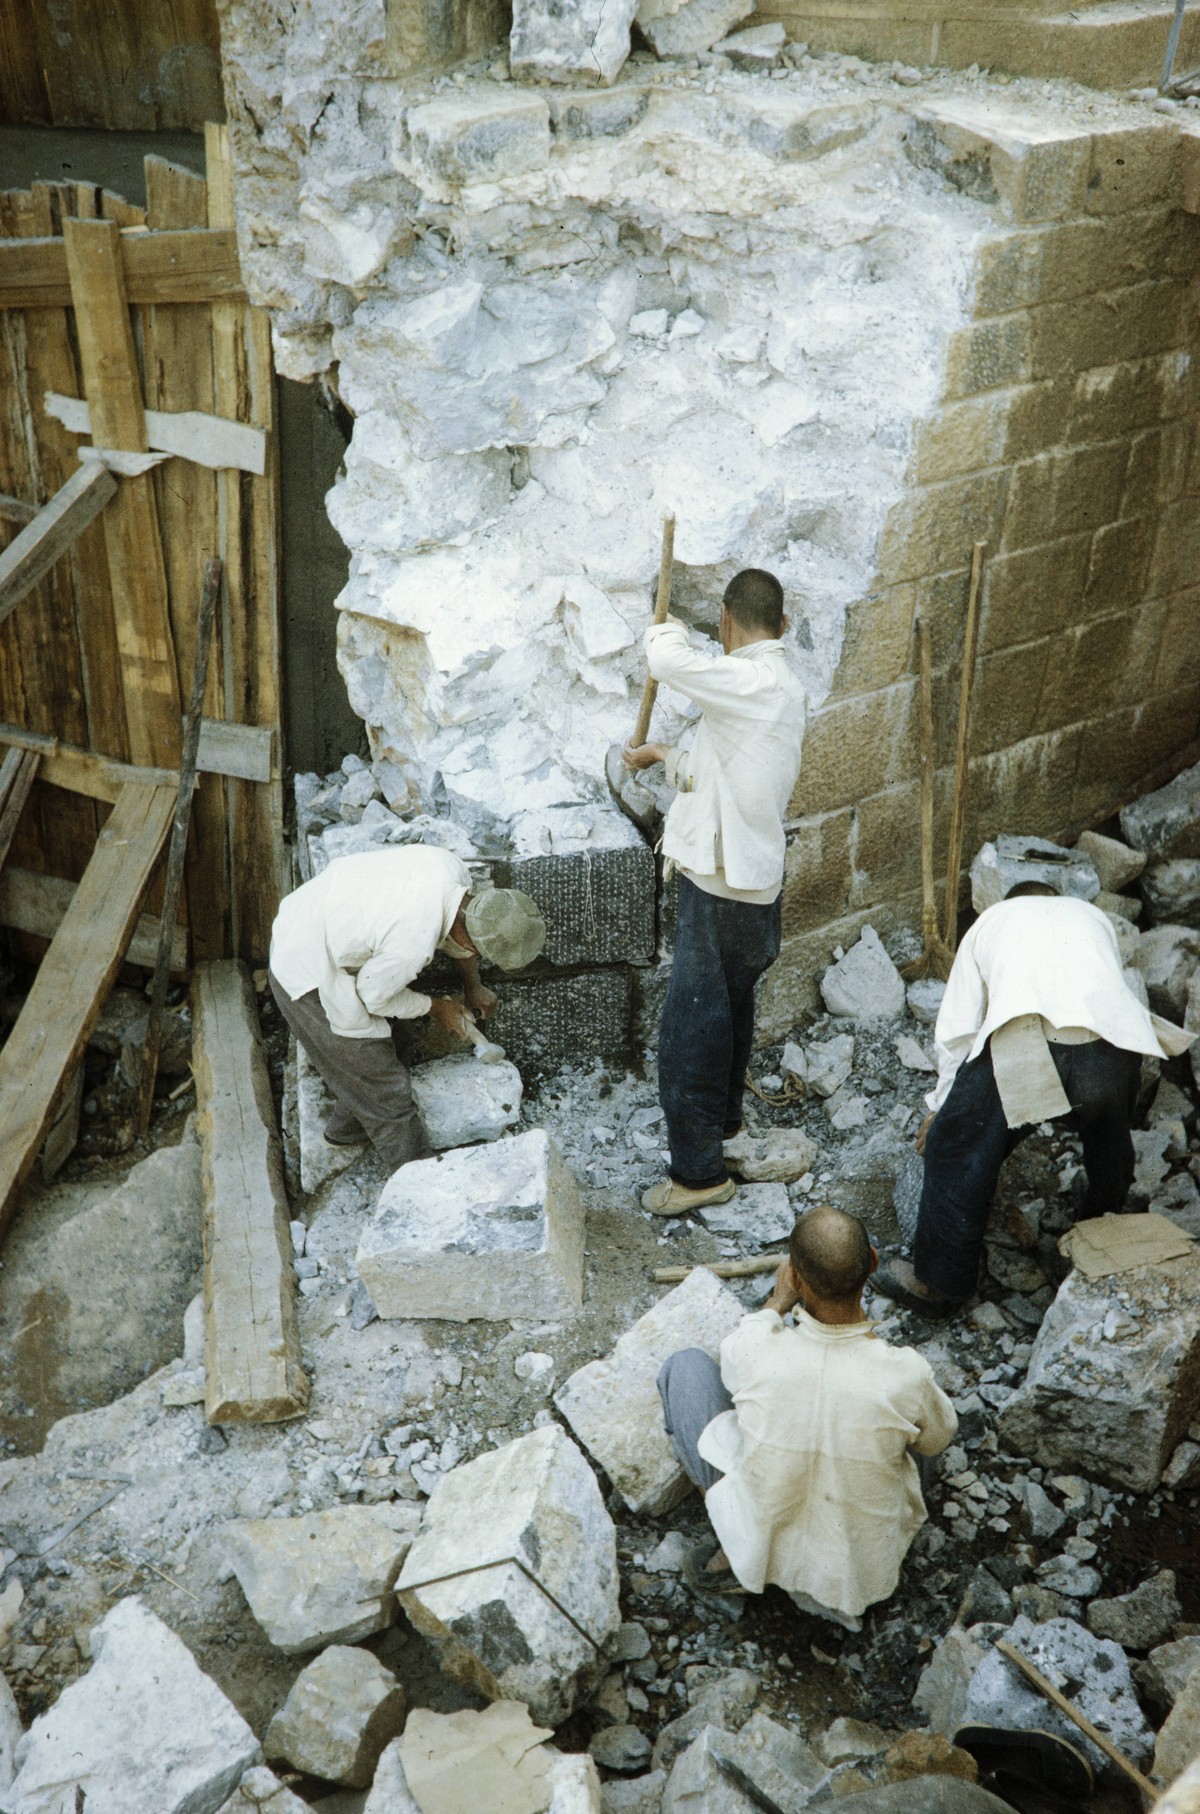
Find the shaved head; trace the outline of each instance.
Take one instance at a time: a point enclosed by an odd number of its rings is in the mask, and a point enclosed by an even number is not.
[[[829,1205],[817,1205],[796,1220],[789,1241],[789,1252],[793,1267],[807,1286],[819,1297],[834,1300],[846,1300],[857,1297],[873,1269],[874,1258],[867,1230],[859,1218]]]

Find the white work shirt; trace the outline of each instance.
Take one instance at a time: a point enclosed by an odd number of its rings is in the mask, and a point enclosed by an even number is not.
[[[960,1064],[979,1055],[993,1032],[1020,1016],[1039,1014],[1049,1028],[1083,1029],[1119,1048],[1162,1058],[1186,1050],[1194,1037],[1146,1009],[1125,981],[1114,932],[1105,913],[1091,903],[1069,897],[1022,896],[987,908],[963,938],[956,955],[934,1030],[938,1080],[926,1103],[935,1111],[946,1100]]]
[[[389,1019],[412,1019],[428,1013],[432,998],[409,987],[449,933],[471,881],[463,860],[443,849],[413,845],[343,856],[283,900],[272,929],[269,968],[293,1000],[316,988],[333,1032],[351,1038],[390,1038]]]
[[[770,1582],[852,1619],[895,1590],[904,1556],[926,1516],[913,1449],[928,1456],[942,1451],[955,1433],[958,1418],[950,1401],[935,1383],[929,1363],[915,1349],[892,1346],[873,1336],[873,1324],[825,1325],[799,1309],[794,1327],[767,1308],[747,1316],[721,1345],[721,1374],[735,1407],[710,1421],[699,1439],[699,1453],[725,1475],[706,1495],[705,1509],[740,1584],[756,1593]]]
[[[663,855],[698,879],[722,876],[728,889],[774,899],[782,885],[786,842],[782,823],[798,776],[805,723],[805,692],[789,666],[782,642],[765,638],[715,659],[693,648],[683,625],[669,622],[647,628],[644,644],[651,675],[700,705],[703,717],[687,757],[674,752],[668,778],[688,790],[679,793],[667,813],[662,843]]]

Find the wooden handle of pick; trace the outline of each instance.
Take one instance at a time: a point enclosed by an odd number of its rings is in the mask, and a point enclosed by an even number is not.
[[[663,520],[662,545],[654,618],[654,624],[662,624],[669,613],[673,567],[673,553],[675,517],[670,513]],[[631,743],[636,749],[646,742],[657,691],[657,682],[650,676],[646,681]]]
[[[1016,1667],[1108,1757],[1116,1764],[1152,1803],[1160,1791],[1119,1750],[1116,1746],[1089,1721],[1042,1673],[1038,1668],[1005,1639],[997,1639],[995,1648]]]
[[[979,606],[987,544],[978,541],[973,547],[962,662],[955,773],[951,806],[945,910],[944,942],[950,951],[954,951],[957,939],[958,899],[964,834],[971,721],[979,627]]]

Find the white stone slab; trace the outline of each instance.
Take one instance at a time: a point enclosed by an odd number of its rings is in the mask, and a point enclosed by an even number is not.
[[[672,1508],[688,1491],[688,1482],[665,1433],[656,1382],[661,1365],[674,1351],[695,1346],[716,1357],[722,1340],[740,1321],[744,1311],[738,1299],[710,1272],[699,1267],[620,1337],[609,1356],[586,1364],[571,1375],[555,1397],[555,1403],[595,1461],[604,1470],[631,1511],[656,1516]]]
[[[255,1617],[272,1643],[285,1652],[304,1652],[331,1643],[353,1643],[392,1624],[395,1616],[394,1583],[419,1525],[419,1511],[412,1505],[390,1504],[341,1506],[295,1518],[232,1521],[222,1531],[224,1550]]]
[[[557,1726],[606,1671],[603,1650],[620,1624],[615,1532],[590,1465],[560,1425],[550,1424],[456,1468],[438,1484],[427,1506],[424,1525],[397,1582],[400,1601],[411,1622],[434,1646],[444,1672],[489,1698],[525,1701],[536,1723]]]
[[[507,1320],[515,1316],[546,1320],[575,1312],[582,1305],[584,1216],[576,1184],[557,1149],[543,1130],[536,1129],[486,1145],[463,1148],[442,1157],[411,1162],[391,1176],[361,1237],[355,1266],[381,1317]]]
[[[788,1238],[796,1218],[784,1183],[760,1183],[740,1186],[735,1197],[726,1203],[704,1206],[697,1212],[707,1228],[714,1233],[738,1237],[747,1247],[763,1246]]]

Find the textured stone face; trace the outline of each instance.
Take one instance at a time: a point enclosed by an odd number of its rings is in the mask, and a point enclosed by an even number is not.
[[[604,1675],[602,1649],[619,1625],[615,1532],[591,1469],[573,1441],[556,1425],[549,1425],[455,1469],[439,1483],[427,1507],[423,1529],[406,1562],[397,1588],[411,1622],[432,1642],[445,1672],[490,1698],[525,1700],[536,1723],[556,1726],[568,1715],[580,1694]]]
[[[1160,790],[1146,795],[1121,811],[1120,820],[1123,835],[1132,847],[1159,857],[1200,857],[1200,764],[1177,777]]]
[[[528,893],[540,907],[548,929],[543,961],[559,966],[650,962],[654,952],[655,863],[651,848],[633,825],[615,809],[585,815],[566,809],[520,814],[512,825],[513,856],[495,866],[496,883]]]
[[[393,1674],[367,1651],[343,1645],[331,1645],[301,1672],[281,1709],[273,1717],[263,1740],[265,1754],[272,1759],[283,1759],[297,1769],[356,1789],[370,1785],[383,1748],[402,1731],[405,1715],[405,1694]]]
[[[224,1527],[224,1549],[256,1619],[274,1645],[286,1652],[301,1652],[332,1643],[353,1643],[391,1624],[395,1616],[394,1584],[421,1517],[417,1507],[395,1504],[341,1507],[296,1518],[236,1521]]]
[[[1069,1274],[1041,1326],[1024,1383],[1007,1404],[1001,1419],[1002,1441],[1043,1464],[1138,1492],[1153,1491],[1172,1452],[1200,1405],[1200,1256],[1193,1254],[1158,1266],[1089,1281],[1078,1270]]]
[[[362,1236],[354,1264],[381,1317],[434,1317],[462,1321],[478,1318],[550,1318],[576,1311],[582,1302],[584,1217],[576,1185],[554,1144],[542,1130],[532,1130],[489,1145],[463,1148],[443,1158],[413,1161],[392,1175]]]
[[[87,1675],[67,1687],[53,1707],[35,1720],[19,1747],[17,1776],[4,1801],[11,1814],[61,1814],[64,1783],[83,1790],[90,1814],[204,1814],[222,1806],[258,1753],[256,1736],[218,1687],[202,1673],[183,1642],[135,1597],[119,1601],[92,1631],[93,1664]]]
[[[619,1338],[610,1356],[589,1363],[574,1372],[555,1396],[556,1405],[599,1466],[604,1470],[631,1511],[655,1516],[671,1508],[689,1488],[663,1427],[661,1404],[656,1387],[657,1372],[671,1353],[687,1347],[699,1347],[716,1357],[722,1339],[740,1322],[743,1312],[738,1299],[709,1272],[698,1268]]]
[[[1100,879],[1093,864],[1087,857],[1043,839],[1002,834],[981,848],[971,866],[972,906],[980,912],[1004,899],[1011,888],[1025,882],[1034,882],[1053,889],[1057,894],[1093,901],[1100,891]]]
[[[821,981],[821,992],[828,1012],[868,1023],[896,1018],[904,1012],[905,992],[903,981],[873,927],[863,927],[861,936],[845,955],[827,970]]]
[[[510,62],[513,75],[568,80],[580,76],[611,83],[630,52],[630,27],[636,8],[636,0],[623,0],[615,6],[608,0],[584,0],[578,4],[563,5],[562,0],[515,0],[510,46]]]

